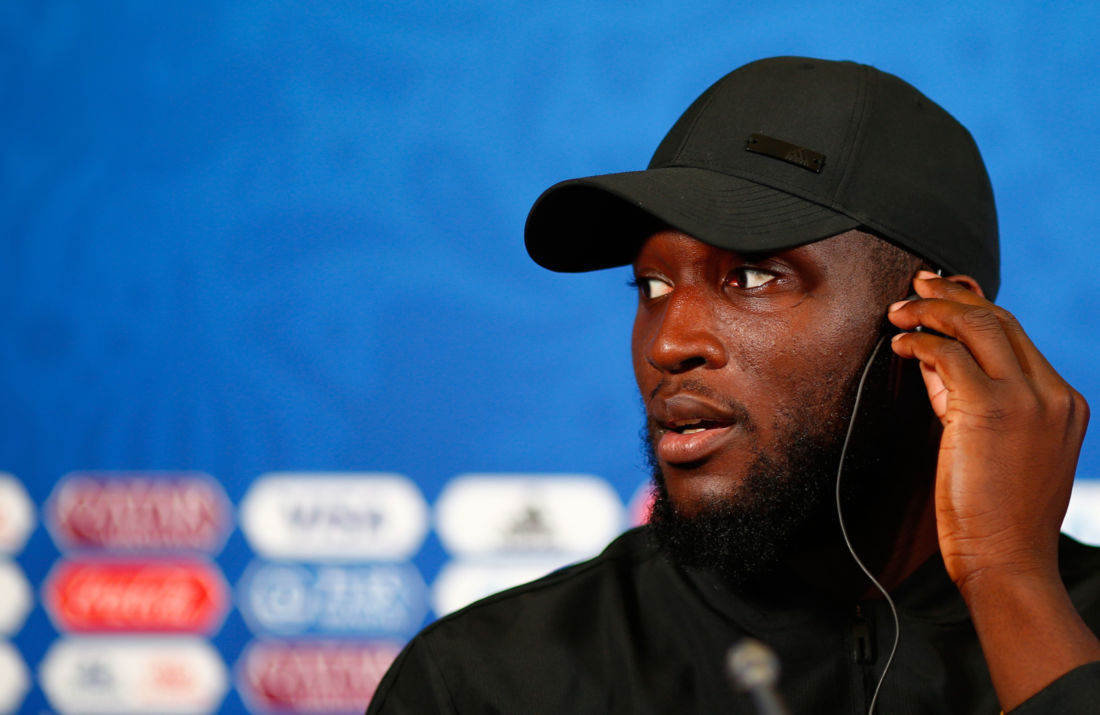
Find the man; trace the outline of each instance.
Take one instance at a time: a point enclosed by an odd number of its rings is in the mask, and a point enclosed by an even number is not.
[[[475,604],[430,626],[407,647],[381,685],[369,712],[634,713],[754,712],[751,699],[730,689],[723,667],[727,647],[749,635],[771,646],[783,666],[778,690],[794,713],[870,712],[907,713],[1086,712],[1100,708],[1100,552],[1058,535],[1087,421],[1087,406],[1036,350],[1013,317],[992,303],[999,281],[996,217],[987,175],[970,134],[943,110],[900,79],[863,65],[776,57],[739,68],[706,91],[673,126],[645,171],[566,181],[549,189],[533,206],[525,231],[529,253],[554,271],[582,271],[632,263],[639,294],[632,344],[634,370],[646,411],[657,498],[651,524],[618,538],[600,557]]]

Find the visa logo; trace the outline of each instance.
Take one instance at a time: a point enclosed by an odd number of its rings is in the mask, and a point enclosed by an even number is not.
[[[386,517],[382,512],[372,509],[357,510],[338,503],[322,505],[305,505],[297,504],[290,507],[288,521],[296,527],[301,529],[336,528],[355,531],[379,532]]]
[[[386,473],[332,473],[279,472],[261,475],[253,484],[241,503],[240,520],[242,530],[255,552],[268,559],[405,561],[419,550],[429,528],[428,506],[418,487],[405,476]]]

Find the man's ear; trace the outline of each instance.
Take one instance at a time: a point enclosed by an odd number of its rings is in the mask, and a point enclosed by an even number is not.
[[[965,274],[954,274],[956,275],[944,276],[945,279],[963,286],[967,288],[983,298],[985,298],[982,288],[974,278]]]

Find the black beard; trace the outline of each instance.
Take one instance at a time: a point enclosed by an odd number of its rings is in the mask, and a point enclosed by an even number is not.
[[[647,424],[644,446],[653,472],[654,502],[650,522],[653,535],[675,562],[685,566],[706,569],[733,586],[748,586],[772,574],[792,555],[826,539],[840,538],[835,495],[837,470],[860,373],[849,377],[828,420],[802,412],[781,414],[776,420],[784,451],[772,454],[757,450],[745,457],[751,462],[734,498],[718,495],[678,508],[671,500],[654,451],[654,439]],[[863,513],[881,499],[891,480],[882,472],[887,455],[893,448],[890,392],[888,360],[878,360],[869,374],[860,405],[857,426],[846,456],[841,489],[841,503],[846,515]]]

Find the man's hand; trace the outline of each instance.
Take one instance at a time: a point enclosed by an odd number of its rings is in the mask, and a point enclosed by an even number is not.
[[[904,331],[924,326],[949,337],[914,331],[897,336],[892,347],[899,356],[918,359],[933,410],[943,425],[935,485],[935,506],[939,544],[947,568],[970,608],[1002,706],[1009,710],[1071,668],[1100,658],[1100,644],[1080,620],[1068,599],[1057,570],[1058,533],[1068,504],[1078,456],[1089,417],[1086,400],[1057,374],[1010,314],[959,283],[922,270],[913,283],[920,299],[891,305],[889,320]]]
[[[911,330],[922,324],[955,340],[923,332],[901,334],[892,344],[897,355],[918,360],[935,414],[943,426],[936,481],[936,514],[941,551],[950,576],[961,589],[991,569],[1056,576],[1058,532],[1067,507],[1079,452],[1088,420],[1088,407],[1083,397],[1067,384],[1038,352],[1013,316],[961,285],[923,271],[913,283],[921,300],[897,303],[888,318],[899,328]]]

